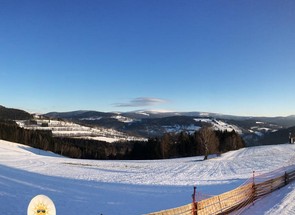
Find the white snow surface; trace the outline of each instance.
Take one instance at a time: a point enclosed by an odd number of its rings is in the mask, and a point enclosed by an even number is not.
[[[201,157],[194,157],[163,160],[129,161],[106,161],[71,159],[16,143],[0,140],[0,214],[10,215],[15,214],[24,214],[31,199],[38,194],[48,195],[55,203],[58,214],[120,214],[132,215],[142,214],[175,207],[190,203],[193,186],[197,186],[197,191],[212,195],[219,194],[235,188],[251,177],[254,169],[256,174],[269,172],[284,166],[290,165],[293,160],[295,151],[295,145],[288,144],[269,146],[252,147],[226,153],[218,157],[203,162]],[[295,214],[295,182],[269,195],[244,212],[243,214],[281,214]]]
[[[117,116],[113,116],[112,118],[116,119],[121,122],[128,123],[130,123],[134,121],[133,119],[119,115],[115,115]]]
[[[71,122],[64,121],[60,120],[51,120],[37,119],[35,124],[27,124],[27,120],[20,120],[16,122],[19,126],[26,129],[39,130],[43,130],[52,131],[53,136],[62,137],[67,137],[85,139],[91,139],[104,141],[109,142],[132,140],[146,141],[148,139],[128,135],[122,132],[112,129],[108,129],[100,127],[92,127],[84,126]],[[128,119],[126,117],[125,121],[126,123]],[[46,126],[42,126],[42,124],[46,124]],[[119,119],[124,120],[121,118],[117,118]]]
[[[189,134],[193,134],[196,131],[200,129],[201,127],[193,125],[192,123],[191,125],[187,126],[178,125],[170,126],[163,126],[166,132],[171,133],[178,133],[182,131],[185,131],[191,133]]]
[[[229,124],[220,120],[213,119],[207,118],[195,118],[194,120],[198,122],[204,122],[212,125],[213,129],[216,130],[222,131],[226,131],[230,132],[234,130],[238,133],[241,134],[243,133],[241,129],[237,126],[235,125]]]

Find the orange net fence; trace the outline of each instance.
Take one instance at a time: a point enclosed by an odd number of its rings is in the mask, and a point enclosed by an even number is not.
[[[266,174],[253,174],[253,178],[251,178],[246,181],[242,185],[235,189],[216,196],[209,197],[206,195],[198,193],[199,198],[197,198],[197,202],[189,204],[179,207],[161,211],[148,214],[149,215],[209,215],[228,214],[232,214],[236,215],[241,213],[250,206],[256,201],[268,194],[286,185],[290,182],[295,180],[295,165],[289,165],[289,166],[280,168],[274,171],[270,172]],[[207,198],[203,199],[206,196]]]

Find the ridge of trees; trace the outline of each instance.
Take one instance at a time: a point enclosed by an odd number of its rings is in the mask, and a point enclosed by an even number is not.
[[[135,142],[133,146],[132,150],[129,154],[129,159],[141,159],[143,155],[144,159],[159,159],[172,158],[192,156],[199,156],[203,155],[206,160],[209,154],[218,154],[233,150],[236,150],[245,147],[245,143],[239,134],[234,131],[234,130],[230,132],[226,131],[216,131],[209,127],[204,127],[197,131],[192,134],[186,132],[174,133],[168,133],[164,134],[161,138],[152,138],[145,142]]]
[[[32,115],[22,110],[10,108],[6,108],[6,107],[0,105],[0,119],[3,120],[27,120],[32,118]]]
[[[0,121],[0,139],[24,144],[32,147],[49,151],[72,158],[99,159],[161,159],[203,155],[206,160],[209,154],[223,153],[231,150],[235,150],[245,146],[244,142],[240,135],[233,130],[232,132],[222,131],[216,131],[208,127],[204,127],[192,134],[186,132],[174,133],[166,133],[161,137],[151,138],[146,141],[132,141],[108,143],[103,141],[92,140],[84,139],[53,137],[51,131],[47,131],[29,130],[21,128],[13,121]]]

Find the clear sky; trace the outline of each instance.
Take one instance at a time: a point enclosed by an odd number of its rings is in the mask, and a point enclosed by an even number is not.
[[[68,111],[74,110],[125,111],[139,110],[202,111],[237,115],[272,116],[295,114],[295,1],[289,0],[104,0],[0,0],[0,104],[5,106],[24,109],[31,112]]]

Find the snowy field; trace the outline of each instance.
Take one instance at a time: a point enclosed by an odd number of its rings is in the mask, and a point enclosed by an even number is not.
[[[145,141],[148,139],[133,136],[117,131],[113,129],[108,129],[100,127],[92,127],[84,126],[68,121],[58,120],[37,119],[33,120],[36,123],[31,123],[30,120],[19,120],[15,122],[22,128],[33,130],[43,130],[52,132],[53,136],[58,137],[66,137],[86,139],[90,139],[108,142],[111,143],[117,141],[131,141],[136,140],[141,141]]]
[[[290,164],[295,154],[295,145],[286,144],[282,145],[247,148],[227,153],[207,161],[200,161],[202,157],[195,157],[165,160],[141,161],[102,161],[71,159],[18,144],[0,140],[0,214],[6,215],[19,214],[25,214],[30,201],[35,195],[42,194],[49,196],[55,203],[57,210],[57,214],[70,214],[137,215],[175,207],[190,203],[193,186],[197,186],[197,191],[207,194],[214,195],[233,189],[252,176],[253,169],[257,174],[268,172]],[[295,214],[295,183],[291,183],[266,197],[243,213],[245,214]]]

